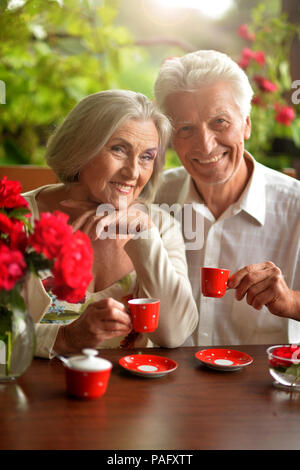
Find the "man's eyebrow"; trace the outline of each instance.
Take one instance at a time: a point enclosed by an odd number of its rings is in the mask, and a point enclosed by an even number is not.
[[[227,116],[229,117],[230,115],[227,110],[219,110],[217,111],[211,115],[210,114],[210,119],[220,116],[220,115]]]
[[[172,124],[177,126],[180,125],[189,125],[193,124],[192,121],[188,121],[176,120],[177,121],[172,121]]]

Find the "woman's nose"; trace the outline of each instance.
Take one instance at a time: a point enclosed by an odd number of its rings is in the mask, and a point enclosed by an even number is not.
[[[137,178],[139,174],[139,170],[138,163],[137,159],[133,158],[128,158],[124,164],[124,165],[122,169],[122,173],[128,178],[133,179],[137,179]]]

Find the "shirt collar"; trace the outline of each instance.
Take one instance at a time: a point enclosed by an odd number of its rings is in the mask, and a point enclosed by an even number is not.
[[[256,220],[257,220],[259,224],[263,225],[265,221],[266,200],[265,191],[265,181],[263,168],[264,167],[257,162],[255,160],[249,152],[245,151],[245,158],[248,158],[252,162],[253,170],[246,187],[238,200],[232,205],[233,213],[235,214],[241,210],[243,210]],[[185,179],[179,194],[178,203],[182,205],[192,203],[195,209],[198,206],[202,214],[204,209],[204,204],[203,200],[197,191],[191,176],[187,173],[186,179]]]
[[[265,182],[263,167],[257,162],[255,160],[249,152],[245,151],[245,157],[252,161],[253,166],[253,170],[250,178],[246,187],[238,201],[235,204],[235,206],[246,212],[255,219],[262,225],[264,225],[265,219],[266,205]]]

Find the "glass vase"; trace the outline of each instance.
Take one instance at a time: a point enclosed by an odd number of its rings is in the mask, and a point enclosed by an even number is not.
[[[35,352],[35,330],[33,320],[28,312],[16,309],[11,310],[4,306],[0,306],[0,381],[14,381],[24,373],[31,363]]]

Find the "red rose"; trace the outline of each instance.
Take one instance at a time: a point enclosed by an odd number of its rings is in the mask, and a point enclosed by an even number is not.
[[[275,117],[276,121],[283,125],[290,126],[291,122],[296,118],[296,114],[293,108],[289,106],[284,106],[280,107],[277,107],[277,111]]]
[[[0,213],[0,234],[1,232],[10,235],[13,230],[13,224],[10,218],[6,215],[2,213]]]
[[[84,300],[86,291],[86,287],[80,287],[76,289],[74,289],[65,285],[55,285],[52,290],[52,291],[56,296],[59,300],[64,300],[70,303],[82,303]]]
[[[28,244],[28,239],[26,234],[24,230],[24,226],[23,222],[19,221],[14,221],[13,225],[13,229],[11,233],[10,234],[10,240],[9,247],[13,249],[17,249],[23,252],[25,252],[26,249]]]
[[[242,53],[241,59],[238,61],[238,65],[245,70],[248,66],[251,60],[255,58],[255,54],[251,49],[246,47],[247,48],[243,48]]]
[[[11,290],[14,286],[18,280],[19,280],[25,275],[26,269],[26,264],[23,255],[19,250],[15,250],[11,249],[3,243],[0,243],[0,289]]]
[[[255,34],[249,31],[248,26],[245,24],[241,24],[238,29],[237,31],[238,35],[250,41],[254,41],[256,38]]]
[[[300,359],[300,347],[297,345],[292,345],[288,346],[283,346],[276,348],[272,350],[272,355],[275,356],[270,359],[270,364],[274,367],[282,366],[284,367],[288,367],[293,364],[295,359],[298,360]],[[282,360],[279,359],[281,358]]]
[[[21,184],[17,181],[9,181],[5,175],[0,182],[0,207],[3,207],[7,209],[18,208],[28,208],[28,204],[24,197],[20,195],[21,191]]]
[[[264,65],[266,61],[265,59],[265,55],[263,51],[255,51],[254,54],[254,58],[256,62],[260,65]]]
[[[266,104],[263,99],[260,95],[254,95],[252,99],[252,104],[263,107],[266,107]]]
[[[246,70],[247,66],[248,68],[249,62],[249,61],[245,59],[241,59],[238,61],[238,65],[244,70]]]
[[[277,348],[273,350],[273,355],[277,356],[278,357],[289,359],[300,359],[300,347],[297,345],[290,345],[288,346],[284,346]]]
[[[277,90],[277,85],[262,76],[257,75],[253,77],[253,78],[259,89],[265,92],[273,92]]]
[[[38,253],[43,253],[47,259],[51,259],[57,257],[62,247],[67,244],[69,239],[72,235],[72,227],[67,224],[68,216],[62,212],[56,211],[52,214],[49,212],[42,213],[40,220],[36,221],[34,233],[29,238],[29,244],[33,246]]]
[[[6,234],[5,243],[12,249],[17,249],[23,252],[25,251],[27,244],[27,237],[23,229],[24,225],[23,222],[15,219],[11,219],[4,214],[0,213],[0,235],[2,231],[2,233]]]
[[[255,57],[255,53],[251,49],[246,47],[247,48],[243,48],[242,53],[242,58],[247,59],[249,60],[254,58]]]
[[[62,246],[59,257],[55,262],[52,271],[54,278],[54,284],[53,293],[61,300],[66,300],[73,303],[79,302],[84,296],[87,288],[92,278],[91,272],[93,261],[93,253],[91,243],[89,237],[84,233],[76,231],[64,246]]]

